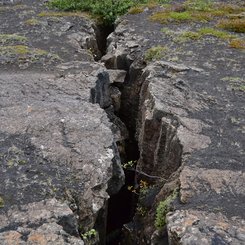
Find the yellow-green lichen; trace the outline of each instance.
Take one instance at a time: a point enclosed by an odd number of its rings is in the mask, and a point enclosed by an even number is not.
[[[6,46],[0,47],[0,54],[1,56],[10,57],[16,56],[20,58],[20,59],[29,57],[31,61],[33,61],[37,60],[42,57],[51,59],[52,60],[61,60],[61,59],[58,55],[50,53],[48,51],[36,48],[32,48],[24,45],[17,45],[13,46]]]
[[[12,43],[17,42],[21,43],[25,43],[27,42],[27,38],[26,37],[15,34],[0,34],[0,44],[10,43],[10,42]]]
[[[24,23],[31,26],[39,25],[40,23],[40,21],[34,18],[33,18],[26,20]]]

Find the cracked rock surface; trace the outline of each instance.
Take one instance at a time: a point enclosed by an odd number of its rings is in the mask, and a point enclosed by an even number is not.
[[[110,122],[104,109],[112,106],[112,102],[109,96],[109,75],[104,66],[94,61],[94,57],[101,55],[97,45],[92,21],[82,14],[57,12],[49,11],[42,1],[34,1],[25,0],[16,2],[5,1],[0,7],[0,88],[0,181],[0,244],[83,244],[80,235],[95,227],[99,213],[106,212],[106,202],[110,195],[117,192],[124,183],[124,174],[121,167],[119,153],[115,142],[121,139],[120,130]],[[102,235],[105,231],[105,225],[101,224],[98,230]],[[112,130],[118,132],[115,137]]]
[[[160,10],[145,8],[142,13],[133,15],[129,14],[121,19],[115,31],[108,38],[108,52],[102,59],[108,68],[129,70],[128,79],[124,84],[121,97],[124,104],[121,105],[123,116],[127,117],[123,106],[128,109],[128,115],[129,127],[136,128],[136,137],[139,144],[140,158],[136,169],[152,176],[157,176],[164,179],[161,190],[150,207],[146,205],[147,214],[142,218],[137,219],[141,214],[136,215],[135,221],[140,227],[130,235],[138,233],[138,244],[163,244],[164,240],[158,239],[161,235],[154,227],[156,208],[160,201],[165,200],[175,188],[179,188],[179,198],[174,205],[175,210],[167,216],[167,227],[170,244],[244,244],[244,203],[245,199],[244,178],[244,148],[245,144],[244,129],[244,83],[244,51],[232,48],[224,41],[210,35],[195,41],[185,41],[177,42],[175,38],[186,30],[191,31],[196,30],[201,27],[211,27],[214,22],[200,23],[172,23],[160,24],[149,20],[150,15]],[[161,45],[166,52],[156,59],[143,61],[145,53],[151,48]],[[238,38],[244,38],[244,34],[236,34]],[[137,119],[132,121],[132,115],[137,115]],[[197,222],[191,221],[192,216],[196,217]],[[225,225],[220,228],[221,223]]]

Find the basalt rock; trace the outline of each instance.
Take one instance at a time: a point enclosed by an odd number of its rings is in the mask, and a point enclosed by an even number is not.
[[[244,183],[243,165],[244,159],[244,139],[243,135],[244,111],[242,107],[244,100],[242,88],[244,72],[242,66],[244,59],[242,51],[230,48],[220,39],[208,36],[201,39],[196,42],[177,42],[176,36],[192,28],[185,22],[174,25],[170,23],[165,25],[170,31],[163,34],[163,25],[149,21],[150,14],[159,9],[145,9],[142,13],[135,15],[128,15],[122,18],[113,34],[108,37],[108,47],[106,56],[102,58],[107,68],[128,70],[128,73],[121,91],[121,106],[120,113],[138,142],[140,155],[137,165],[136,174],[138,178],[137,186],[140,180],[147,181],[150,186],[140,194],[139,201],[135,217],[131,223],[125,226],[127,235],[125,244],[188,244],[244,244],[244,210],[243,206],[245,193],[242,183]],[[173,200],[166,219],[165,215],[161,218],[166,221],[166,226],[156,229],[155,224],[156,210],[160,201],[166,200],[174,190],[179,190],[178,197]],[[150,47],[160,46],[164,47],[165,52],[147,61],[145,54]],[[210,27],[213,23],[201,24],[205,27]],[[196,28],[200,28],[199,24],[192,24]]]
[[[124,183],[124,175],[121,164],[117,143],[127,137],[127,131],[121,120],[114,116],[117,126],[111,123],[105,110],[111,107],[113,115],[113,101],[110,97],[110,91],[111,81],[105,67],[101,64],[94,62],[93,56],[100,56],[93,27],[94,23],[82,14],[74,13],[70,14],[50,11],[39,1],[22,0],[22,5],[10,4],[1,6],[0,20],[1,24],[0,46],[0,119],[0,177],[1,181],[0,190],[0,244],[84,244],[80,236],[93,228],[98,232],[93,242],[99,244],[98,234],[102,245],[105,238],[107,206],[108,196],[117,193]]]

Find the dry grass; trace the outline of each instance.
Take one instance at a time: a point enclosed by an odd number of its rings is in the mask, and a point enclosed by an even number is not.
[[[237,18],[235,19],[224,19],[220,21],[219,20],[218,27],[219,27],[229,31],[231,31],[239,33],[245,33],[245,18]]]
[[[230,47],[240,49],[245,49],[245,39],[235,39],[230,42]]]

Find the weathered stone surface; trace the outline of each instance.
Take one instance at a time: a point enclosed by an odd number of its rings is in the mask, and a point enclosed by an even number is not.
[[[39,1],[21,0],[12,4],[2,5],[0,18],[1,22],[0,31],[1,34],[0,39],[1,46],[0,51],[0,61],[1,69],[13,68],[18,67],[22,69],[30,68],[52,70],[55,65],[64,62],[77,60],[80,61],[88,61],[93,62],[94,58],[100,57],[100,52],[97,45],[95,32],[93,27],[94,23],[90,20],[88,16],[82,13],[55,12],[54,10],[48,10],[44,1]],[[8,41],[2,45],[2,35],[10,35]],[[15,34],[20,38],[13,38]]]
[[[6,215],[0,215],[1,228],[0,239],[0,243],[4,245],[13,244],[41,244],[45,245],[52,244],[65,244],[84,245],[83,241],[79,237],[77,219],[67,204],[59,202],[55,199],[46,199],[48,200],[21,205],[20,208],[16,206],[9,209]]]
[[[1,181],[0,190],[0,244],[83,244],[79,234],[88,231],[96,225],[103,240],[104,238],[108,196],[117,192],[124,183],[124,176],[116,143],[125,137],[125,133],[120,130],[126,128],[118,118],[118,126],[112,125],[104,109],[112,108],[112,102],[109,91],[110,81],[108,73],[103,65],[93,61],[100,55],[97,45],[93,24],[84,14],[80,13],[55,12],[47,9],[43,2],[24,0],[19,4],[9,4],[1,6],[0,25],[0,88],[0,177]],[[102,224],[97,224],[98,219]]]
[[[127,72],[123,70],[119,70],[107,69],[108,73],[109,73],[110,81],[113,83],[123,83],[125,79],[126,73]]]
[[[66,199],[65,195],[71,195],[72,199],[78,205],[80,221],[86,221],[86,228],[94,225],[98,211],[103,207],[108,195],[106,191],[108,187],[107,183],[113,175],[113,163],[120,170],[120,165],[117,149],[110,128],[110,124],[104,111],[97,106],[89,103],[91,86],[95,86],[97,78],[91,77],[81,72],[77,75],[72,74],[58,78],[53,75],[26,72],[28,73],[1,74],[1,124],[0,128],[2,141],[1,152],[2,169],[1,176],[3,183],[0,188],[7,209],[12,204],[23,204],[45,199],[48,195]],[[116,178],[117,190],[122,184],[124,179],[122,171],[117,172]],[[95,93],[103,97],[99,90]]]
[[[171,23],[163,25],[149,21],[149,16],[159,8],[145,11],[137,15],[126,15],[119,23],[114,33],[108,37],[109,45],[107,55],[102,59],[108,68],[121,69],[128,67],[128,75],[123,86],[121,98],[122,103],[120,112],[131,130],[136,130],[136,137],[139,143],[140,157],[137,167],[138,172],[142,171],[151,176],[153,183],[158,182],[153,178],[167,179],[156,198],[155,202],[144,217],[138,218],[143,214],[138,212],[135,221],[139,228],[130,232],[138,235],[138,244],[163,244],[163,234],[156,232],[153,226],[156,208],[160,200],[164,200],[174,189],[171,183],[175,183],[175,188],[180,187],[180,203],[174,203],[176,224],[168,218],[168,233],[171,244],[227,244],[231,243],[238,244],[245,243],[228,231],[233,223],[233,217],[238,217],[232,229],[239,232],[244,225],[244,211],[245,191],[243,187],[244,179],[244,93],[244,72],[243,65],[245,61],[243,51],[236,49],[231,49],[225,41],[211,35],[200,38],[196,41],[177,42],[175,37],[186,31],[197,31],[200,27],[215,28],[214,22],[188,24],[184,21],[175,25]],[[203,224],[197,229],[198,236],[194,235],[195,231],[185,223],[178,223],[178,216],[183,214],[185,221],[194,214]],[[146,50],[160,45],[167,51],[156,59],[143,61]],[[223,221],[228,225],[224,226],[221,237],[212,231],[214,224]],[[213,223],[206,220],[205,215],[211,219],[218,208],[220,215],[213,219]],[[179,228],[186,231],[184,236],[180,235],[176,241],[175,237]],[[236,34],[236,38],[244,38],[244,34]]]
[[[170,244],[180,244],[187,245],[191,244],[195,245],[202,244],[233,244],[240,245],[245,243],[245,237],[244,220],[242,220],[237,217],[233,217],[228,219],[221,213],[212,213],[194,210],[190,209],[191,210],[179,210],[169,214],[167,218],[168,220],[168,231],[170,240]]]
[[[180,176],[181,188],[181,195],[180,197],[182,202],[184,203],[188,202],[191,197],[202,194],[206,197],[212,192],[218,195],[226,195],[231,193],[235,196],[244,195],[245,191],[244,183],[245,181],[245,173],[242,171],[223,170],[217,169],[210,169],[194,167],[189,167],[187,166],[183,168]],[[232,204],[235,205],[235,203]]]

